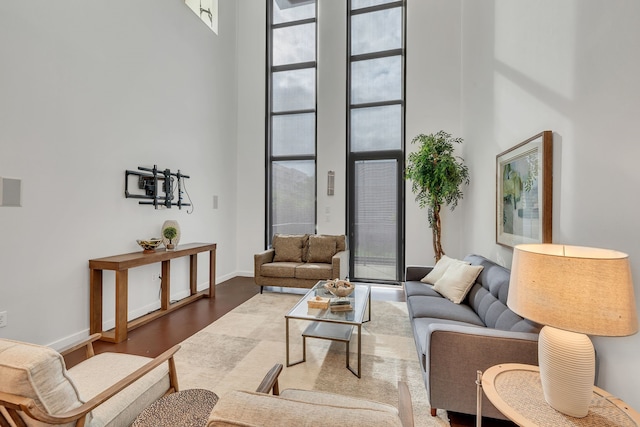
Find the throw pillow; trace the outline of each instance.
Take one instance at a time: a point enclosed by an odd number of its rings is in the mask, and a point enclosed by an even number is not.
[[[283,235],[275,234],[273,241],[273,247],[275,251],[273,262],[302,262],[302,255],[303,241],[305,237],[304,235]]]
[[[336,253],[336,242],[335,238],[328,236],[311,235],[309,238],[309,243],[308,262],[313,263],[332,263],[332,258]]]
[[[434,289],[439,293],[456,304],[460,304],[464,299],[474,283],[477,277],[483,269],[483,266],[477,265],[468,265],[463,263],[459,263],[451,266],[446,270],[444,274],[434,285]]]
[[[447,256],[444,254],[431,271],[425,277],[421,279],[421,282],[430,284],[434,284],[443,276],[446,271],[450,266],[460,264],[469,265],[470,262],[458,260]]]

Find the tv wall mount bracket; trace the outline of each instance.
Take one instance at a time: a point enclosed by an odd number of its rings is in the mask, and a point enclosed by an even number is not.
[[[159,170],[155,164],[153,168],[138,167],[138,171],[125,170],[125,197],[130,198],[145,199],[138,202],[142,205],[153,205],[156,210],[160,207],[170,208],[176,205],[180,210],[184,206],[191,206],[191,203],[187,203],[183,202],[184,179],[190,178],[190,176],[183,174],[179,170],[175,173],[171,172],[170,169]],[[129,190],[129,176],[137,176],[137,188],[145,194],[132,194]],[[175,196],[174,187],[175,182],[177,185],[177,202],[174,202]]]

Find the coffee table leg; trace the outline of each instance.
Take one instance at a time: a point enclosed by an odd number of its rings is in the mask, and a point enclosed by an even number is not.
[[[295,362],[290,362],[290,350],[289,339],[290,341],[289,334],[289,318],[286,318],[286,366],[289,367],[306,361],[306,337],[303,336],[303,359]]]
[[[359,324],[358,327],[358,371],[357,375],[359,379],[361,376],[361,324]]]
[[[287,367],[290,366],[289,361],[289,320],[290,319],[286,318],[286,365]]]
[[[349,342],[347,342],[347,369],[350,371],[359,378],[361,378],[361,325],[356,325],[358,326],[358,330],[357,353],[357,372],[352,368],[351,367],[349,363]]]

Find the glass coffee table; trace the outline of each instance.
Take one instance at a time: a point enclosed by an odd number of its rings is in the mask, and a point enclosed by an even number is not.
[[[327,298],[337,299],[324,288],[326,281],[320,281],[285,315],[286,323],[286,367],[292,366],[306,361],[306,338],[317,338],[343,342],[346,344],[346,368],[359,378],[361,377],[361,340],[362,324],[371,320],[371,292],[369,285],[356,285],[353,293],[346,298],[350,303],[353,310],[345,311],[333,311],[329,308],[309,308],[307,301],[315,299],[317,296]],[[303,343],[303,357],[300,361],[290,362],[289,329],[289,319],[307,320],[311,322],[302,333]],[[357,328],[357,371],[350,366],[349,357],[349,346],[354,328]],[[365,321],[365,311],[368,317]]]

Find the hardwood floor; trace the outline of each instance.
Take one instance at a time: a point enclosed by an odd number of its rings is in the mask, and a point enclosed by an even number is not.
[[[201,299],[129,332],[127,341],[116,344],[99,341],[94,344],[95,353],[110,352],[116,352],[140,355],[150,357],[155,357],[174,345],[179,343],[224,315],[259,292],[259,287],[254,284],[253,278],[237,277],[217,285],[215,299]],[[404,301],[404,293],[399,289],[392,287],[373,287],[372,292],[372,299],[376,300],[399,301]],[[449,412],[451,427],[471,427],[475,425],[475,417],[464,414],[458,414]],[[510,427],[516,425],[505,421],[483,418],[482,426],[487,427]],[[82,352],[78,351],[65,358],[68,368],[82,361]]]

